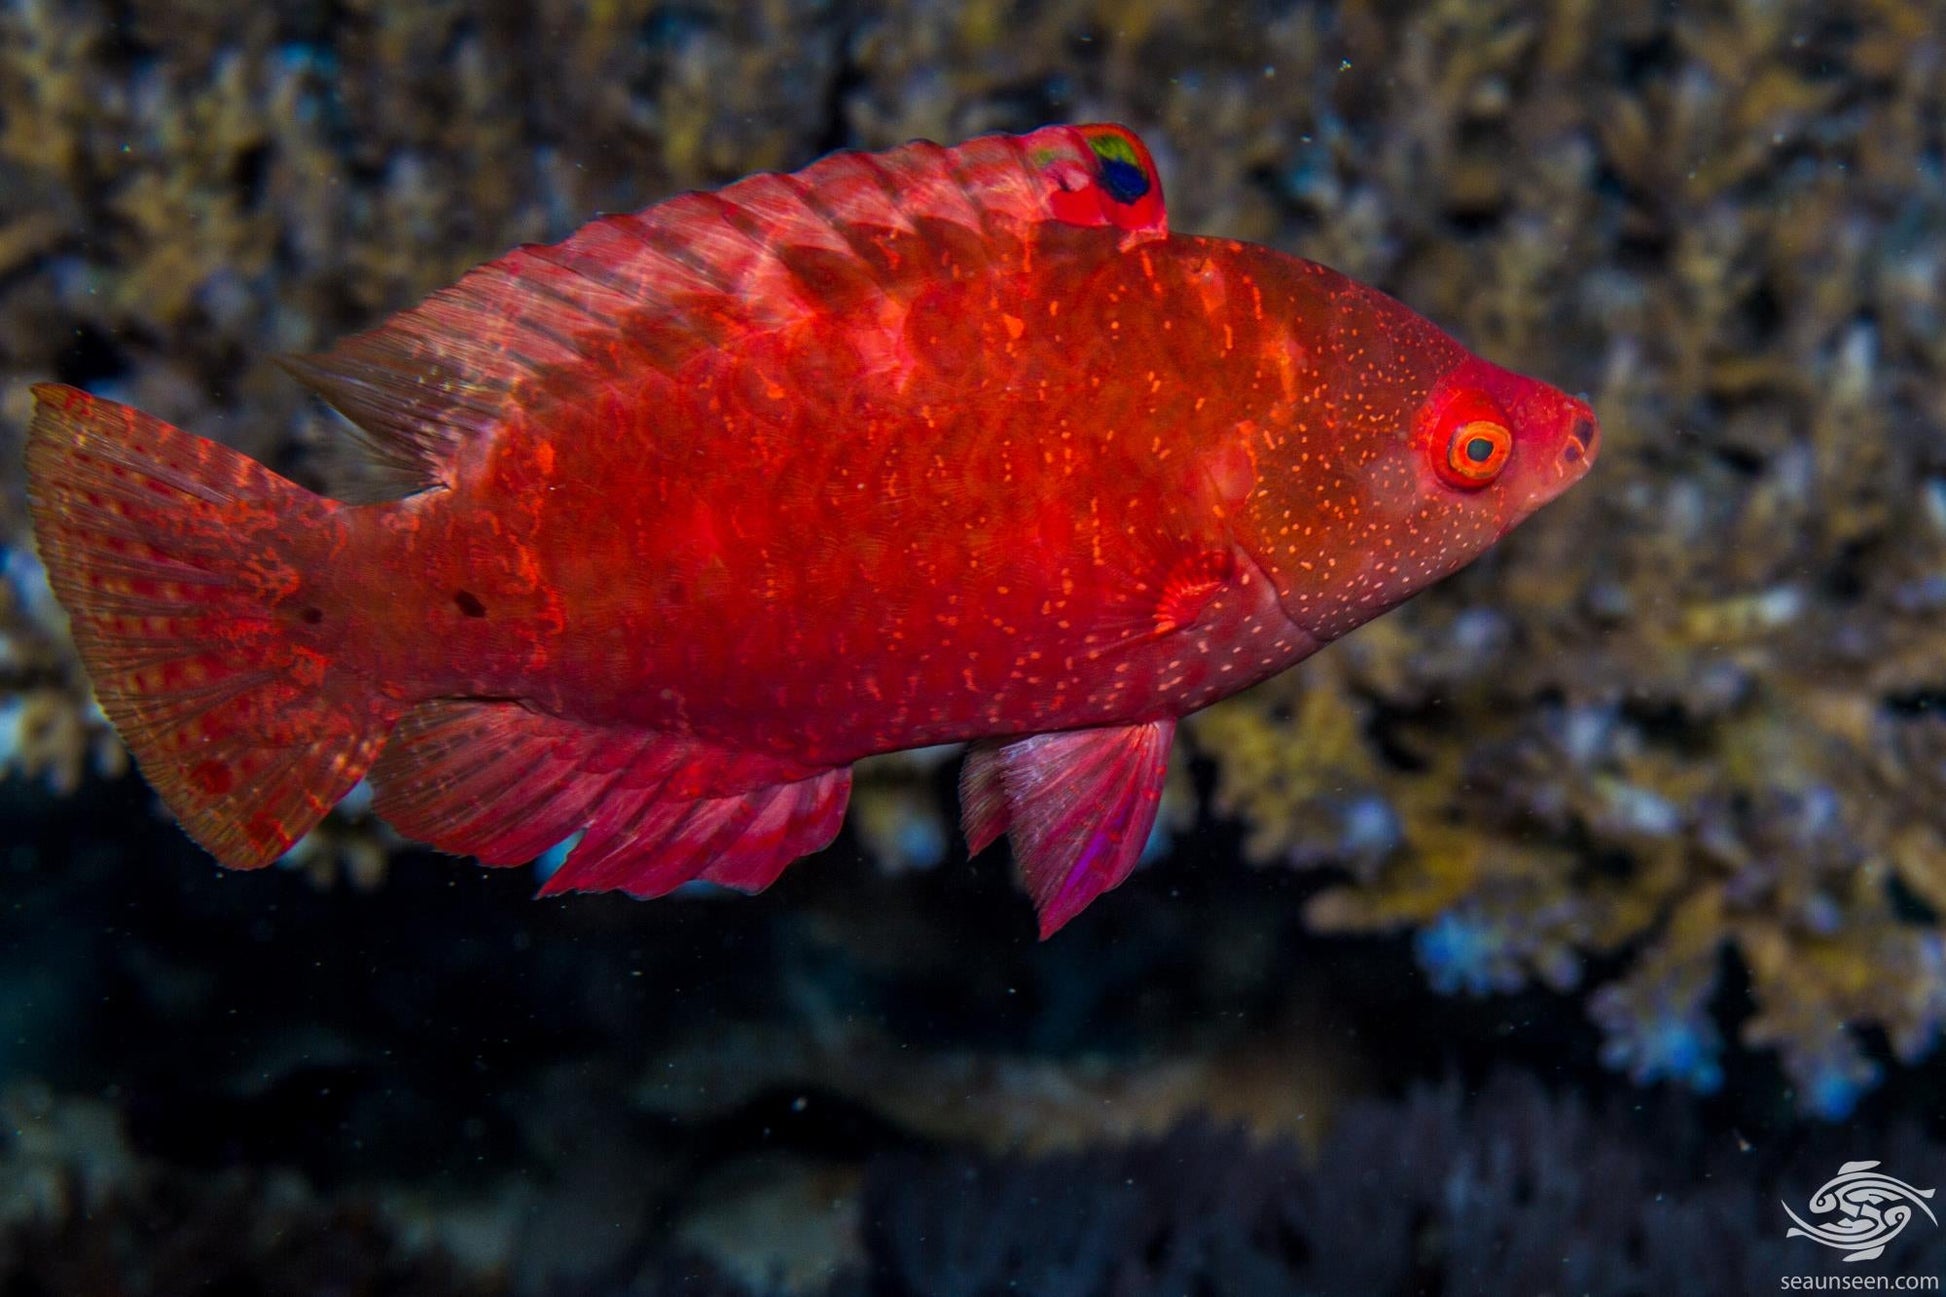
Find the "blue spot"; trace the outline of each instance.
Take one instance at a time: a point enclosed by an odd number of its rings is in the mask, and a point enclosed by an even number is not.
[[[25,704],[19,697],[8,697],[0,700],[0,772],[5,772],[21,755],[27,736]]]
[[[287,42],[279,47],[275,53],[273,66],[280,72],[287,75],[315,72],[324,77],[336,76],[339,69],[338,59],[334,51],[328,47],[301,42]]]
[[[1506,617],[1487,609],[1470,609],[1456,617],[1449,630],[1451,642],[1456,653],[1469,657],[1478,657],[1494,653],[1505,647],[1511,638],[1511,625]]]
[[[1603,1065],[1626,1072],[1637,1085],[1649,1085],[1666,1079],[1704,1094],[1717,1092],[1723,1084],[1721,1036],[1706,1007],[1715,986],[1713,977],[1679,977],[1675,980],[1644,985],[1616,984],[1604,988],[1592,998],[1589,1011],[1605,1035],[1599,1054]]]
[[[1799,832],[1808,840],[1842,828],[1841,804],[1837,792],[1828,785],[1814,785],[1802,794],[1799,804]]]
[[[1346,854],[1361,859],[1374,859],[1388,855],[1402,844],[1403,836],[1398,817],[1385,799],[1375,793],[1357,797],[1341,810],[1342,835],[1341,846]]]
[[[1668,1079],[1685,1085],[1699,1093],[1710,1094],[1720,1089],[1723,1077],[1719,1060],[1720,1042],[1712,1025],[1692,1018],[1671,1016],[1641,1023],[1639,1032],[1632,1041],[1633,1065],[1630,1069],[1631,1078],[1643,1086],[1662,1079]]]
[[[562,867],[571,851],[582,839],[585,831],[577,831],[542,854],[534,863],[534,868],[539,881],[544,882],[553,876]]]
[[[1148,865],[1168,854],[1172,846],[1172,835],[1163,816],[1158,815],[1145,842],[1138,864]]]
[[[1517,989],[1521,981],[1520,969],[1504,932],[1496,925],[1476,915],[1447,912],[1415,934],[1414,953],[1435,991],[1446,996],[1462,992],[1475,997]]]
[[[1946,1020],[1946,941],[1936,932],[1920,936],[1916,942],[1917,968],[1915,972],[1915,983],[1923,989],[1919,1022],[1913,1029],[1895,1038],[1902,1060],[1912,1063],[1929,1054],[1937,1041],[1942,1020]]]
[[[1850,1079],[1834,1072],[1820,1075],[1806,1093],[1805,1102],[1810,1112],[1821,1120],[1832,1122],[1843,1121],[1851,1115],[1863,1089]]]
[[[907,867],[922,870],[931,869],[944,861],[948,847],[948,840],[944,826],[937,817],[909,811],[900,818],[895,832],[894,849]]]
[[[56,628],[64,626],[64,615],[51,590],[45,569],[31,548],[0,549],[0,578],[11,588],[14,600],[30,619],[43,627]]]
[[[1604,787],[1613,823],[1623,831],[1654,837],[1669,837],[1683,826],[1683,813],[1677,805],[1654,791],[1640,786],[1618,781]]]
[[[361,778],[342,798],[335,809],[341,817],[356,820],[365,819],[371,815],[374,793],[368,780]]]
[[[732,888],[699,878],[690,880],[678,886],[670,895],[679,898],[721,897],[738,895],[738,889]]]
[[[1131,203],[1147,194],[1150,189],[1149,179],[1140,167],[1132,163],[1114,158],[1102,158],[1100,176],[1103,187],[1114,201],[1125,204]]]
[[[1861,1097],[1880,1081],[1880,1067],[1860,1056],[1849,1038],[1841,1035],[1818,1054],[1807,1059],[1787,1060],[1787,1068],[1799,1075],[1799,1106],[1814,1118],[1829,1122],[1841,1122],[1852,1116]]]
[[[1560,742],[1570,760],[1577,766],[1585,767],[1595,763],[1611,751],[1618,727],[1618,714],[1614,707],[1590,705],[1569,708],[1558,718]]]

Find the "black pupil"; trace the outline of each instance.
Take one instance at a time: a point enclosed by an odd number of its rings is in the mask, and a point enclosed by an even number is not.
[[[1467,456],[1473,463],[1484,463],[1492,457],[1495,448],[1493,442],[1486,438],[1480,437],[1469,440],[1465,448]]]

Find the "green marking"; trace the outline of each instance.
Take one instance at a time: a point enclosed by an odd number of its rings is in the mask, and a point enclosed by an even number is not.
[[[1105,161],[1121,162],[1140,169],[1140,161],[1131,143],[1124,137],[1118,134],[1105,134],[1088,138],[1089,145],[1095,155]]]

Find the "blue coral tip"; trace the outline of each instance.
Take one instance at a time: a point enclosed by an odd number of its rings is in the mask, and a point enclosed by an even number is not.
[[[1706,1094],[1717,1092],[1723,1081],[1712,1031],[1686,1018],[1666,1022],[1646,1033],[1642,1043],[1642,1064],[1637,1068],[1638,1080],[1648,1081],[1664,1077],[1684,1084],[1696,1092]]]
[[[1415,934],[1414,953],[1437,994],[1450,995],[1461,993],[1476,997],[1517,989],[1520,978],[1504,933],[1492,924],[1478,918],[1447,912]]]
[[[1877,1083],[1877,1068],[1867,1068],[1860,1075],[1828,1065],[1811,1079],[1801,1093],[1801,1102],[1810,1115],[1825,1122],[1839,1122],[1850,1119],[1863,1095]]]
[[[944,862],[950,843],[945,827],[937,817],[908,812],[900,821],[896,830],[894,848],[905,867],[921,870],[931,869]]]

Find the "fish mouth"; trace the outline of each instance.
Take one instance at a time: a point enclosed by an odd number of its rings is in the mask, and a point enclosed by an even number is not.
[[[1598,454],[1600,441],[1600,428],[1591,413],[1582,413],[1577,415],[1557,456],[1557,471],[1560,478],[1575,478],[1586,472]]]

